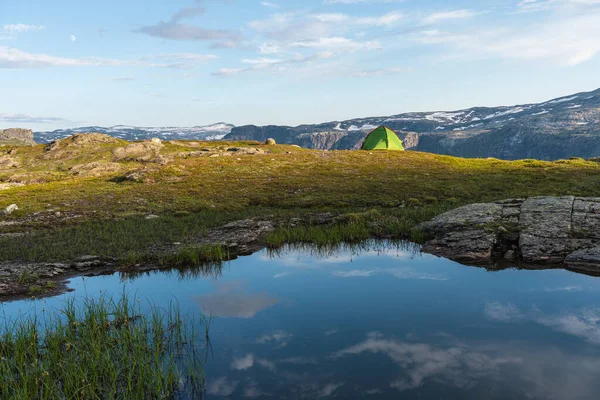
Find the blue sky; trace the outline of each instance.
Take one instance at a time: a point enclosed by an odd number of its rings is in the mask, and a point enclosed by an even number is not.
[[[600,87],[600,0],[284,0],[105,0],[98,2],[75,0],[0,0],[0,128],[19,126],[39,130],[88,125],[193,126],[223,121],[238,124],[281,124],[294,125],[415,111],[450,110],[479,105],[506,105],[538,101]]]

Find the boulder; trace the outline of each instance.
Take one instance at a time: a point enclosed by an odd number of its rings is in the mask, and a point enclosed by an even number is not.
[[[433,253],[459,261],[480,263],[491,258],[496,236],[487,229],[502,219],[502,205],[491,203],[489,204],[475,204],[464,206],[438,216],[428,222],[422,224],[418,227],[434,238],[423,247],[423,251]]]
[[[268,138],[264,143],[264,144],[269,145],[276,145],[276,143],[275,139],[271,138]]]
[[[124,147],[119,147],[113,150],[113,160],[117,162],[122,161],[152,162],[157,161],[160,151],[165,145],[152,141],[150,142],[145,142],[133,143]]]
[[[468,263],[488,263],[496,259],[516,260],[531,264],[565,264],[571,268],[600,271],[600,198],[583,198],[571,196],[560,197],[537,197],[526,199],[513,199],[489,203],[468,205],[448,212],[418,226],[431,238],[423,247],[423,251]]]

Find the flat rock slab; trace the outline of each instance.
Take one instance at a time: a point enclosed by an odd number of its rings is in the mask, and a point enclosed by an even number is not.
[[[423,251],[465,262],[481,263],[486,261],[490,262],[496,257],[501,258],[510,252],[510,258],[533,264],[554,264],[585,265],[587,272],[591,269],[600,273],[600,246],[600,198],[583,198],[571,196],[560,197],[535,197],[527,199],[512,199],[489,203],[467,205],[443,214],[419,226],[426,233],[433,238],[423,246]]]

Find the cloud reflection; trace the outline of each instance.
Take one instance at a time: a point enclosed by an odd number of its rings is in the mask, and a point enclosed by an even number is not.
[[[280,302],[280,300],[271,296],[267,293],[247,293],[244,285],[237,283],[222,284],[216,283],[217,291],[199,297],[198,301],[204,314],[221,317],[252,318],[259,312],[268,308]]]
[[[232,381],[225,377],[221,377],[208,382],[207,389],[207,393],[219,397],[224,397],[231,396],[235,391],[238,385],[239,381]]]
[[[489,302],[484,307],[484,313],[488,319],[506,323],[520,321],[531,321],[563,333],[578,337],[594,344],[600,344],[600,309],[596,308],[587,308],[576,311],[561,313],[563,314],[546,314],[534,307],[530,313],[524,313],[512,304],[504,304],[497,302]]]

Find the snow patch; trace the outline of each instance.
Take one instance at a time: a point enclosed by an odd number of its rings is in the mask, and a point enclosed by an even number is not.
[[[359,131],[372,130],[378,127],[377,125],[365,124],[361,127],[359,127],[355,125],[350,126],[347,130],[350,131]]]
[[[453,123],[460,122],[456,120],[465,114],[464,110],[461,112],[457,112],[453,113],[449,112],[435,112],[424,117],[428,120],[429,120],[437,122],[441,122],[445,123],[449,121]]]
[[[504,111],[498,112],[488,115],[483,120],[487,120],[499,117],[513,114],[520,113],[527,110],[529,108],[523,107],[514,107]]]
[[[561,98],[544,103],[542,104],[553,104],[565,102],[573,100],[578,98],[579,96],[576,95],[576,96]]]
[[[547,110],[543,110],[540,112],[538,112],[530,114],[531,116],[535,116],[547,114],[550,112]]]

